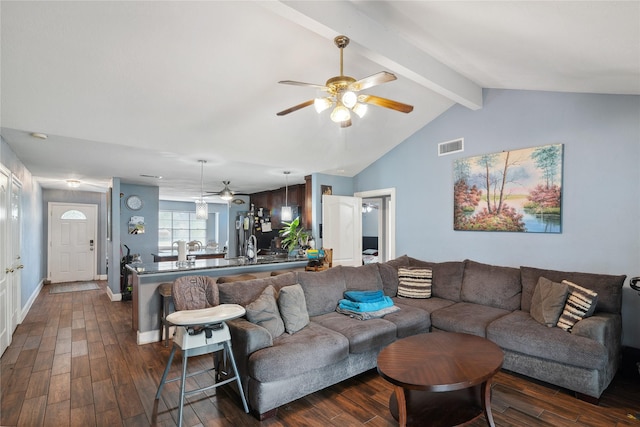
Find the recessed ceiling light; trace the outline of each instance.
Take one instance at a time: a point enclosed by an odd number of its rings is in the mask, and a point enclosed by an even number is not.
[[[33,132],[30,135],[35,138],[42,139],[42,140],[46,140],[48,137],[47,135],[43,133]]]

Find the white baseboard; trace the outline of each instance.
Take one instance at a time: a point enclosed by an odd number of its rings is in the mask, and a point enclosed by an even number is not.
[[[114,294],[109,286],[107,286],[107,294],[108,296],[112,302],[121,301],[122,299],[122,294],[120,293]]]
[[[20,315],[20,319],[19,323],[22,323],[23,321],[26,317],[36,299],[43,287],[44,283],[44,279],[42,280],[41,280],[36,288],[30,296],[27,302],[23,308]]]
[[[151,330],[153,331],[142,332],[138,331],[137,334],[137,344],[140,345],[152,343],[160,341],[160,331],[158,330]]]
[[[106,281],[108,280],[108,276],[106,275],[97,275],[95,280]]]

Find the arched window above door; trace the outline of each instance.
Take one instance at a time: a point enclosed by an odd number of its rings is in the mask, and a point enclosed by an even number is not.
[[[66,220],[85,220],[87,219],[86,215],[82,212],[78,210],[73,209],[71,210],[66,211],[61,215],[61,219]]]

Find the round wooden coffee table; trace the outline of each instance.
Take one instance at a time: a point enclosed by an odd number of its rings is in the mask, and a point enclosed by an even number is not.
[[[501,368],[503,361],[503,352],[497,345],[484,338],[467,334],[443,332],[432,332],[398,340],[382,350],[378,357],[378,372],[385,379],[394,385],[394,392],[390,398],[390,411],[401,427],[425,425],[427,419],[429,426],[455,426],[471,420],[484,414],[489,426],[494,427],[490,403],[492,378]]]

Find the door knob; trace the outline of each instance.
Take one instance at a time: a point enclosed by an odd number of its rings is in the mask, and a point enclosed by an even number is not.
[[[19,265],[15,268],[18,269],[23,269],[24,267],[24,265],[20,264],[22,265]]]
[[[13,273],[14,271],[14,269],[12,268],[6,268],[5,271],[5,273]]]

